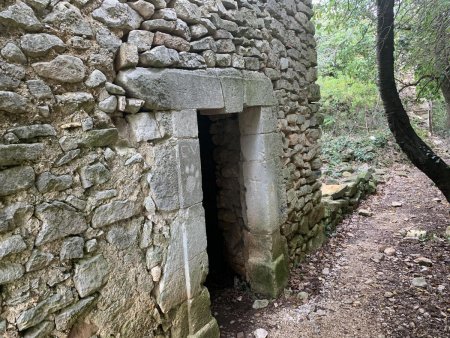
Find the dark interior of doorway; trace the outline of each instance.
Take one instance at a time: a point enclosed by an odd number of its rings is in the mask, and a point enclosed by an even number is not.
[[[207,250],[209,261],[209,273],[207,278],[205,284],[210,292],[226,288],[232,287],[235,275],[227,260],[223,232],[219,229],[218,206],[217,202],[219,190],[217,183],[217,177],[216,172],[220,169],[216,163],[214,154],[215,146],[211,132],[211,127],[213,123],[212,119],[207,115],[198,114],[198,123],[200,147],[202,177],[203,199],[203,206],[205,210],[205,215],[207,238]]]

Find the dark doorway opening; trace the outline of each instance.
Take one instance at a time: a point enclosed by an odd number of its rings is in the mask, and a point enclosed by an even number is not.
[[[205,284],[210,291],[233,287],[234,279],[237,274],[233,257],[233,251],[235,251],[236,241],[228,237],[235,232],[235,228],[239,226],[235,210],[229,210],[235,207],[240,208],[240,189],[238,177],[233,176],[239,176],[240,149],[238,120],[236,114],[210,116],[198,114],[198,122],[202,176],[203,198],[203,206],[205,210],[205,215],[207,238],[207,251],[209,259],[209,273]]]

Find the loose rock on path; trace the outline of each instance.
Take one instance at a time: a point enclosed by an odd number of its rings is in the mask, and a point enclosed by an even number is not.
[[[291,279],[285,294],[262,309],[252,309],[255,298],[248,289],[212,291],[213,311],[221,326],[222,337],[254,337],[256,329],[265,329],[268,333],[268,338],[323,337],[449,337],[450,295],[450,242],[445,233],[450,224],[449,205],[443,196],[421,172],[409,166],[397,165],[390,170],[391,174],[386,179],[386,184],[379,186],[378,193],[362,203],[360,209],[372,212],[353,213],[339,225],[337,231],[323,248],[311,256],[299,267],[291,271]]]

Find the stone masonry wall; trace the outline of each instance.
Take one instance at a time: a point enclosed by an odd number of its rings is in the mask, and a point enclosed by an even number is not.
[[[124,90],[123,74],[144,68],[202,69],[231,68],[261,73],[270,78],[278,103],[278,128],[283,140],[283,174],[287,203],[281,231],[288,241],[290,262],[296,264],[315,238],[321,238],[323,227],[316,225],[324,215],[318,179],[320,166],[318,140],[320,133],[316,117],[319,89],[315,82],[317,75],[311,0],[141,0],[128,2],[124,0],[2,0],[0,7],[0,335],[7,337],[92,337],[214,337],[218,329],[209,312],[209,297],[206,288],[198,287],[208,272],[205,248],[195,248],[193,265],[185,269],[198,269],[201,277],[185,295],[178,294],[182,288],[165,279],[168,263],[179,260],[176,246],[192,233],[185,229],[202,217],[200,187],[192,186],[187,199],[179,199],[176,183],[180,178],[169,164],[174,157],[189,164],[187,179],[201,175],[196,168],[196,111],[168,111],[162,102],[147,102],[137,97],[132,89]],[[200,314],[201,320],[188,320],[187,312]],[[173,300],[179,299],[189,299],[181,304]],[[197,101],[207,94],[198,93]]]

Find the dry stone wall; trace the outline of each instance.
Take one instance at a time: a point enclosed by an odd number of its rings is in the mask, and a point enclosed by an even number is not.
[[[318,178],[320,166],[318,140],[320,136],[317,117],[319,90],[315,83],[317,72],[311,0],[297,0],[141,0],[128,2],[115,0],[4,0],[0,4],[0,335],[7,337],[89,336],[144,337],[213,337],[218,335],[218,328],[209,311],[209,294],[201,285],[207,274],[206,237],[198,228],[189,228],[202,221],[201,188],[191,178],[198,178],[196,110],[172,108],[191,103],[196,107],[216,109],[226,107],[226,112],[235,112],[236,102],[217,102],[207,95],[213,88],[203,82],[193,82],[195,95],[183,95],[183,88],[166,88],[162,79],[157,86],[139,80],[143,72],[179,79],[193,70],[236,69],[242,78],[269,78],[277,101],[278,131],[282,137],[283,197],[287,202],[280,222],[282,235],[287,239],[290,262],[295,264],[307,250],[320,242],[324,228],[318,224],[323,215]],[[264,80],[258,90],[246,92],[246,105],[265,105]],[[180,285],[186,280],[167,279],[168,273],[194,275],[191,270],[197,270],[189,288]],[[160,96],[154,102],[142,99],[141,91],[150,91]],[[172,165],[175,160],[189,170],[184,174]],[[183,246],[188,263],[178,253]]]

